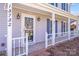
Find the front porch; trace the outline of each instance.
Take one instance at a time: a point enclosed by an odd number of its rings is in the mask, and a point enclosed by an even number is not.
[[[72,21],[71,21],[72,19],[76,21],[77,22],[78,20],[75,16],[71,16],[73,15],[67,13],[68,12],[59,11],[57,14],[56,10],[53,10],[50,8],[43,9],[43,7],[39,9],[36,7],[34,9],[34,5],[35,6],[38,6],[38,3],[37,5],[33,4],[33,7],[31,4],[13,4],[13,8],[9,8],[8,11],[9,9],[14,10],[10,12],[11,14],[12,15],[8,18],[9,22],[6,22],[10,25],[8,27],[7,25],[7,30],[8,28],[7,33],[8,31],[7,35],[8,33],[7,38],[7,55],[15,56],[24,55],[28,55],[33,52],[37,50],[44,49],[42,48],[47,48],[49,46],[54,45],[61,42],[68,40],[72,40],[74,38],[79,36],[78,29],[78,22],[77,24],[76,22],[76,27],[72,32],[70,29],[71,25],[70,27]],[[37,18],[31,18],[30,14],[29,16],[27,15],[23,16],[22,14],[20,15],[24,17],[20,17],[22,18],[18,20],[15,18],[16,16],[15,12],[16,14],[19,10],[20,13],[25,13],[29,14],[29,11],[31,15],[36,16],[44,17],[46,19],[41,19],[41,23],[39,22],[37,22]],[[33,42],[35,43],[30,44],[28,38],[29,40],[29,33],[27,32],[31,32],[32,36],[31,35],[32,39],[33,39],[37,40]],[[50,19],[51,20],[51,24],[52,26],[47,27],[48,25],[47,23],[46,25],[47,19],[48,19],[50,23]],[[27,21],[23,22],[23,20],[32,20],[34,21],[29,21],[29,24],[27,24]],[[58,23],[59,21],[58,26],[55,25],[57,25],[56,23],[56,19]],[[32,29],[28,29],[30,23],[31,23],[30,28]],[[65,23],[61,24],[61,22],[62,21]],[[41,4],[39,4],[39,6],[40,8]],[[22,33],[18,34],[20,30],[20,32]],[[21,32],[20,29],[20,25],[21,27]],[[17,11],[17,12],[14,11],[18,10]],[[47,29],[48,29],[48,31],[47,33]],[[10,6],[9,4],[8,7]],[[35,10],[36,8],[36,12]],[[51,9],[51,12],[50,10],[50,9]],[[43,33],[43,37],[42,35]],[[43,38],[44,36],[44,40]],[[65,14],[66,13],[66,16]],[[50,29],[49,29],[50,28],[52,28]],[[28,30],[30,31],[27,31]],[[36,36],[38,37],[35,37]]]
[[[46,48],[51,45],[56,45],[54,44],[58,43],[68,40],[72,39],[79,36],[78,25],[78,20],[70,19],[69,19],[66,17],[65,17],[55,14],[54,16],[54,20],[52,20],[52,26],[49,26],[49,28],[47,32],[44,34],[46,34],[45,37],[45,44]],[[51,25],[51,22],[50,23]]]

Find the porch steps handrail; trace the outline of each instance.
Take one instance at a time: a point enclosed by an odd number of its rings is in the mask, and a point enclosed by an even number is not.
[[[16,37],[12,38],[13,44],[12,42],[13,46],[12,48],[13,50],[13,56],[16,56],[28,55],[28,35],[27,32],[25,37],[20,36],[22,37]],[[15,41],[16,43],[18,40],[18,44],[17,42],[18,45],[18,50],[19,48],[18,52],[20,52],[16,55],[16,45]],[[21,52],[21,47],[23,50],[22,54]],[[25,48],[25,49],[24,50],[24,48]]]

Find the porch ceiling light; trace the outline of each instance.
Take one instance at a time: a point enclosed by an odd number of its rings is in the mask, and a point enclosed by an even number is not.
[[[40,21],[41,20],[40,17],[37,17],[37,21]]]
[[[20,13],[17,14],[17,19],[20,19],[21,15],[20,17]]]

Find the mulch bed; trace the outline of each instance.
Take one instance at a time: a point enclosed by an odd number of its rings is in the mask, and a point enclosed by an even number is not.
[[[46,49],[42,49],[34,52],[30,55],[33,56],[79,56],[79,37],[78,37],[76,38],[75,38],[71,40],[69,40],[65,42],[54,45],[56,46],[51,46]]]

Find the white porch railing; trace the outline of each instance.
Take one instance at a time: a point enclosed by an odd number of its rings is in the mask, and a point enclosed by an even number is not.
[[[52,39],[52,34],[47,34],[47,32],[44,34],[46,34],[45,37],[45,48],[46,48],[51,45],[53,44],[48,42],[50,41],[51,43],[52,41],[51,42]]]
[[[59,37],[57,38],[65,36],[69,33],[67,32],[63,32],[61,33],[55,33],[55,37]]]
[[[28,34],[26,34],[26,37],[19,37],[13,38],[12,43],[12,49],[11,47],[12,51],[13,52],[11,52],[13,56],[26,55],[28,55]],[[55,33],[55,42],[54,40],[55,44],[61,42],[68,40],[69,40],[68,37],[68,32],[65,32],[61,33]],[[48,34],[46,31],[45,35],[46,33],[45,40],[45,48],[47,48],[49,46],[53,45],[53,40],[52,42],[53,38],[52,39],[53,35],[52,34]],[[70,36],[70,38],[74,38],[78,36],[78,31],[71,31]],[[7,45],[7,47],[8,47],[8,46]],[[33,48],[32,47],[32,49],[33,49]]]
[[[11,47],[12,51],[12,53],[11,51],[12,55],[13,56],[17,56],[28,55],[28,34],[26,34],[26,37],[20,37],[12,38],[12,49]],[[7,45],[7,47],[8,47],[8,46]]]
[[[68,32],[63,32],[62,33],[58,33],[54,34],[59,36],[55,36],[55,44],[61,42],[62,42],[68,39]]]
[[[70,34],[70,38],[73,38],[78,36],[78,31],[71,31]]]
[[[60,33],[55,33],[55,44],[58,43],[68,40],[69,40],[68,37],[68,32],[64,32]],[[52,40],[53,40],[52,37],[54,35],[50,34],[49,35],[46,31],[45,35],[46,33],[45,40],[45,48],[47,48],[49,46],[53,45]],[[78,37],[78,31],[71,31],[70,33],[70,37],[71,39],[77,37]],[[49,41],[51,41],[50,45],[49,42]]]

